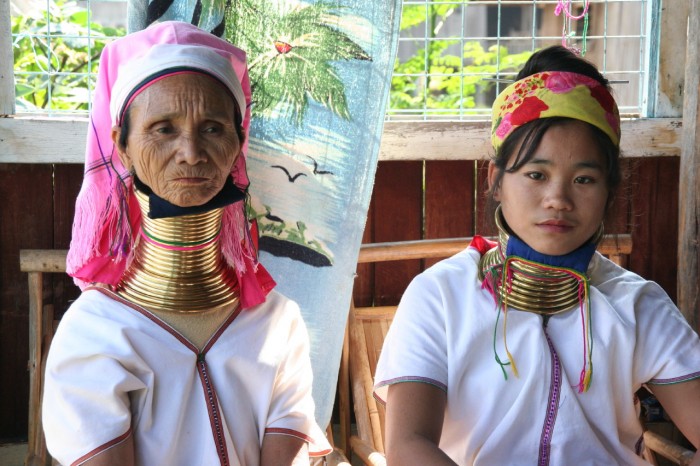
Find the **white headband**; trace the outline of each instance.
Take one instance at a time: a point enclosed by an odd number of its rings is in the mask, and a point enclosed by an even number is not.
[[[227,87],[237,102],[242,118],[246,112],[246,101],[240,82],[229,60],[225,58],[210,47],[174,44],[158,44],[149,48],[144,56],[130,60],[119,68],[118,77],[112,88],[110,103],[110,112],[112,124],[116,125],[126,102],[134,90],[150,77],[170,69],[187,68],[200,70],[214,77]]]

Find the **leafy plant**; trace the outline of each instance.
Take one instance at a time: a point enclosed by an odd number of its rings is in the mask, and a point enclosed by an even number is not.
[[[73,1],[49,0],[47,10],[42,9],[22,16],[14,16],[11,23],[13,38],[16,104],[20,111],[61,110],[88,110],[89,79],[97,72],[98,60],[104,46],[112,37],[124,35],[125,29],[106,27],[90,20],[89,12]]]
[[[477,105],[475,97],[478,93],[486,92],[493,86],[493,82],[487,81],[483,78],[495,77],[498,72],[518,70],[531,54],[529,51],[510,55],[506,46],[492,46],[485,48],[480,41],[466,41],[461,48],[459,39],[440,39],[438,35],[448,18],[467,6],[448,2],[448,0],[435,0],[428,5],[404,5],[400,27],[402,32],[414,28],[425,29],[427,33],[426,47],[420,48],[410,57],[402,61],[398,57],[395,63],[390,94],[390,110],[409,110],[409,113],[420,113],[425,109],[430,110],[435,109],[440,110],[440,115],[459,115],[462,109],[474,109]]]

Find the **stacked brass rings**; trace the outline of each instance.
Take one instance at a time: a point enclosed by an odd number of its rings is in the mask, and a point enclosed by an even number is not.
[[[233,270],[225,264],[221,254],[218,238],[224,209],[216,209],[205,213],[158,219],[148,219],[148,196],[135,190],[142,214],[142,230],[136,244],[133,260],[116,291],[126,299],[150,310],[169,312],[196,312],[231,305],[238,300],[237,279]]]
[[[482,256],[479,266],[479,276],[480,280],[489,279],[494,280],[493,286],[494,290],[498,294],[500,301],[515,309],[530,312],[547,315],[563,312],[579,304],[582,296],[581,281],[578,277],[567,271],[515,258],[506,258],[505,253],[509,237],[509,234],[503,224],[500,206],[496,209],[495,220],[499,231],[498,240],[498,245]]]

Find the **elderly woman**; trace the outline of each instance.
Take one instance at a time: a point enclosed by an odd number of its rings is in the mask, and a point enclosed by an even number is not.
[[[272,290],[274,281],[256,260],[256,251],[244,212],[248,181],[245,168],[246,131],[249,123],[250,88],[243,51],[186,23],[165,22],[116,41],[106,47],[101,60],[89,132],[84,182],[77,204],[67,269],[84,291],[62,318],[48,356],[42,418],[49,451],[61,464],[270,465],[308,464],[308,457],[328,454],[330,446],[315,422],[308,337],[297,304]]]

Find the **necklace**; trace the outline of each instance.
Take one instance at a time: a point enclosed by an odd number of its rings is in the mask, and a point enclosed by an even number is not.
[[[586,276],[572,269],[542,264],[516,256],[505,256],[510,236],[503,225],[500,205],[495,214],[495,220],[498,230],[498,245],[483,255],[479,264],[479,277],[492,292],[497,294],[500,301],[505,302],[514,309],[546,315],[551,315],[569,310],[580,303],[582,280]]]
[[[239,296],[237,279],[233,269],[226,264],[221,253],[219,241],[223,208],[218,208],[202,213],[155,219],[148,218],[149,200],[147,194],[135,189],[135,194],[142,213],[142,225],[135,247],[133,260],[116,289],[117,293],[124,298],[149,310],[168,312],[191,313],[237,304]]]
[[[564,312],[578,307],[580,311],[583,336],[583,361],[578,388],[580,393],[587,391],[590,386],[592,375],[592,342],[590,294],[589,281],[587,275],[576,268],[571,268],[541,263],[521,257],[515,254],[507,254],[509,242],[514,241],[524,254],[532,250],[527,245],[515,237],[511,238],[505,227],[500,207],[496,208],[495,221],[499,231],[498,244],[482,256],[479,263],[479,278],[482,282],[482,287],[488,290],[495,299],[498,311],[494,332],[493,347],[495,359],[500,366],[504,376],[507,380],[506,366],[510,366],[514,376],[519,377],[515,360],[508,347],[506,335],[508,308],[548,316]],[[595,248],[597,237],[590,244],[585,245],[569,255],[566,259],[577,256],[586,267]],[[502,361],[498,354],[496,337],[501,313],[503,317],[503,343],[508,362]],[[568,262],[561,257],[540,256],[554,263]]]

